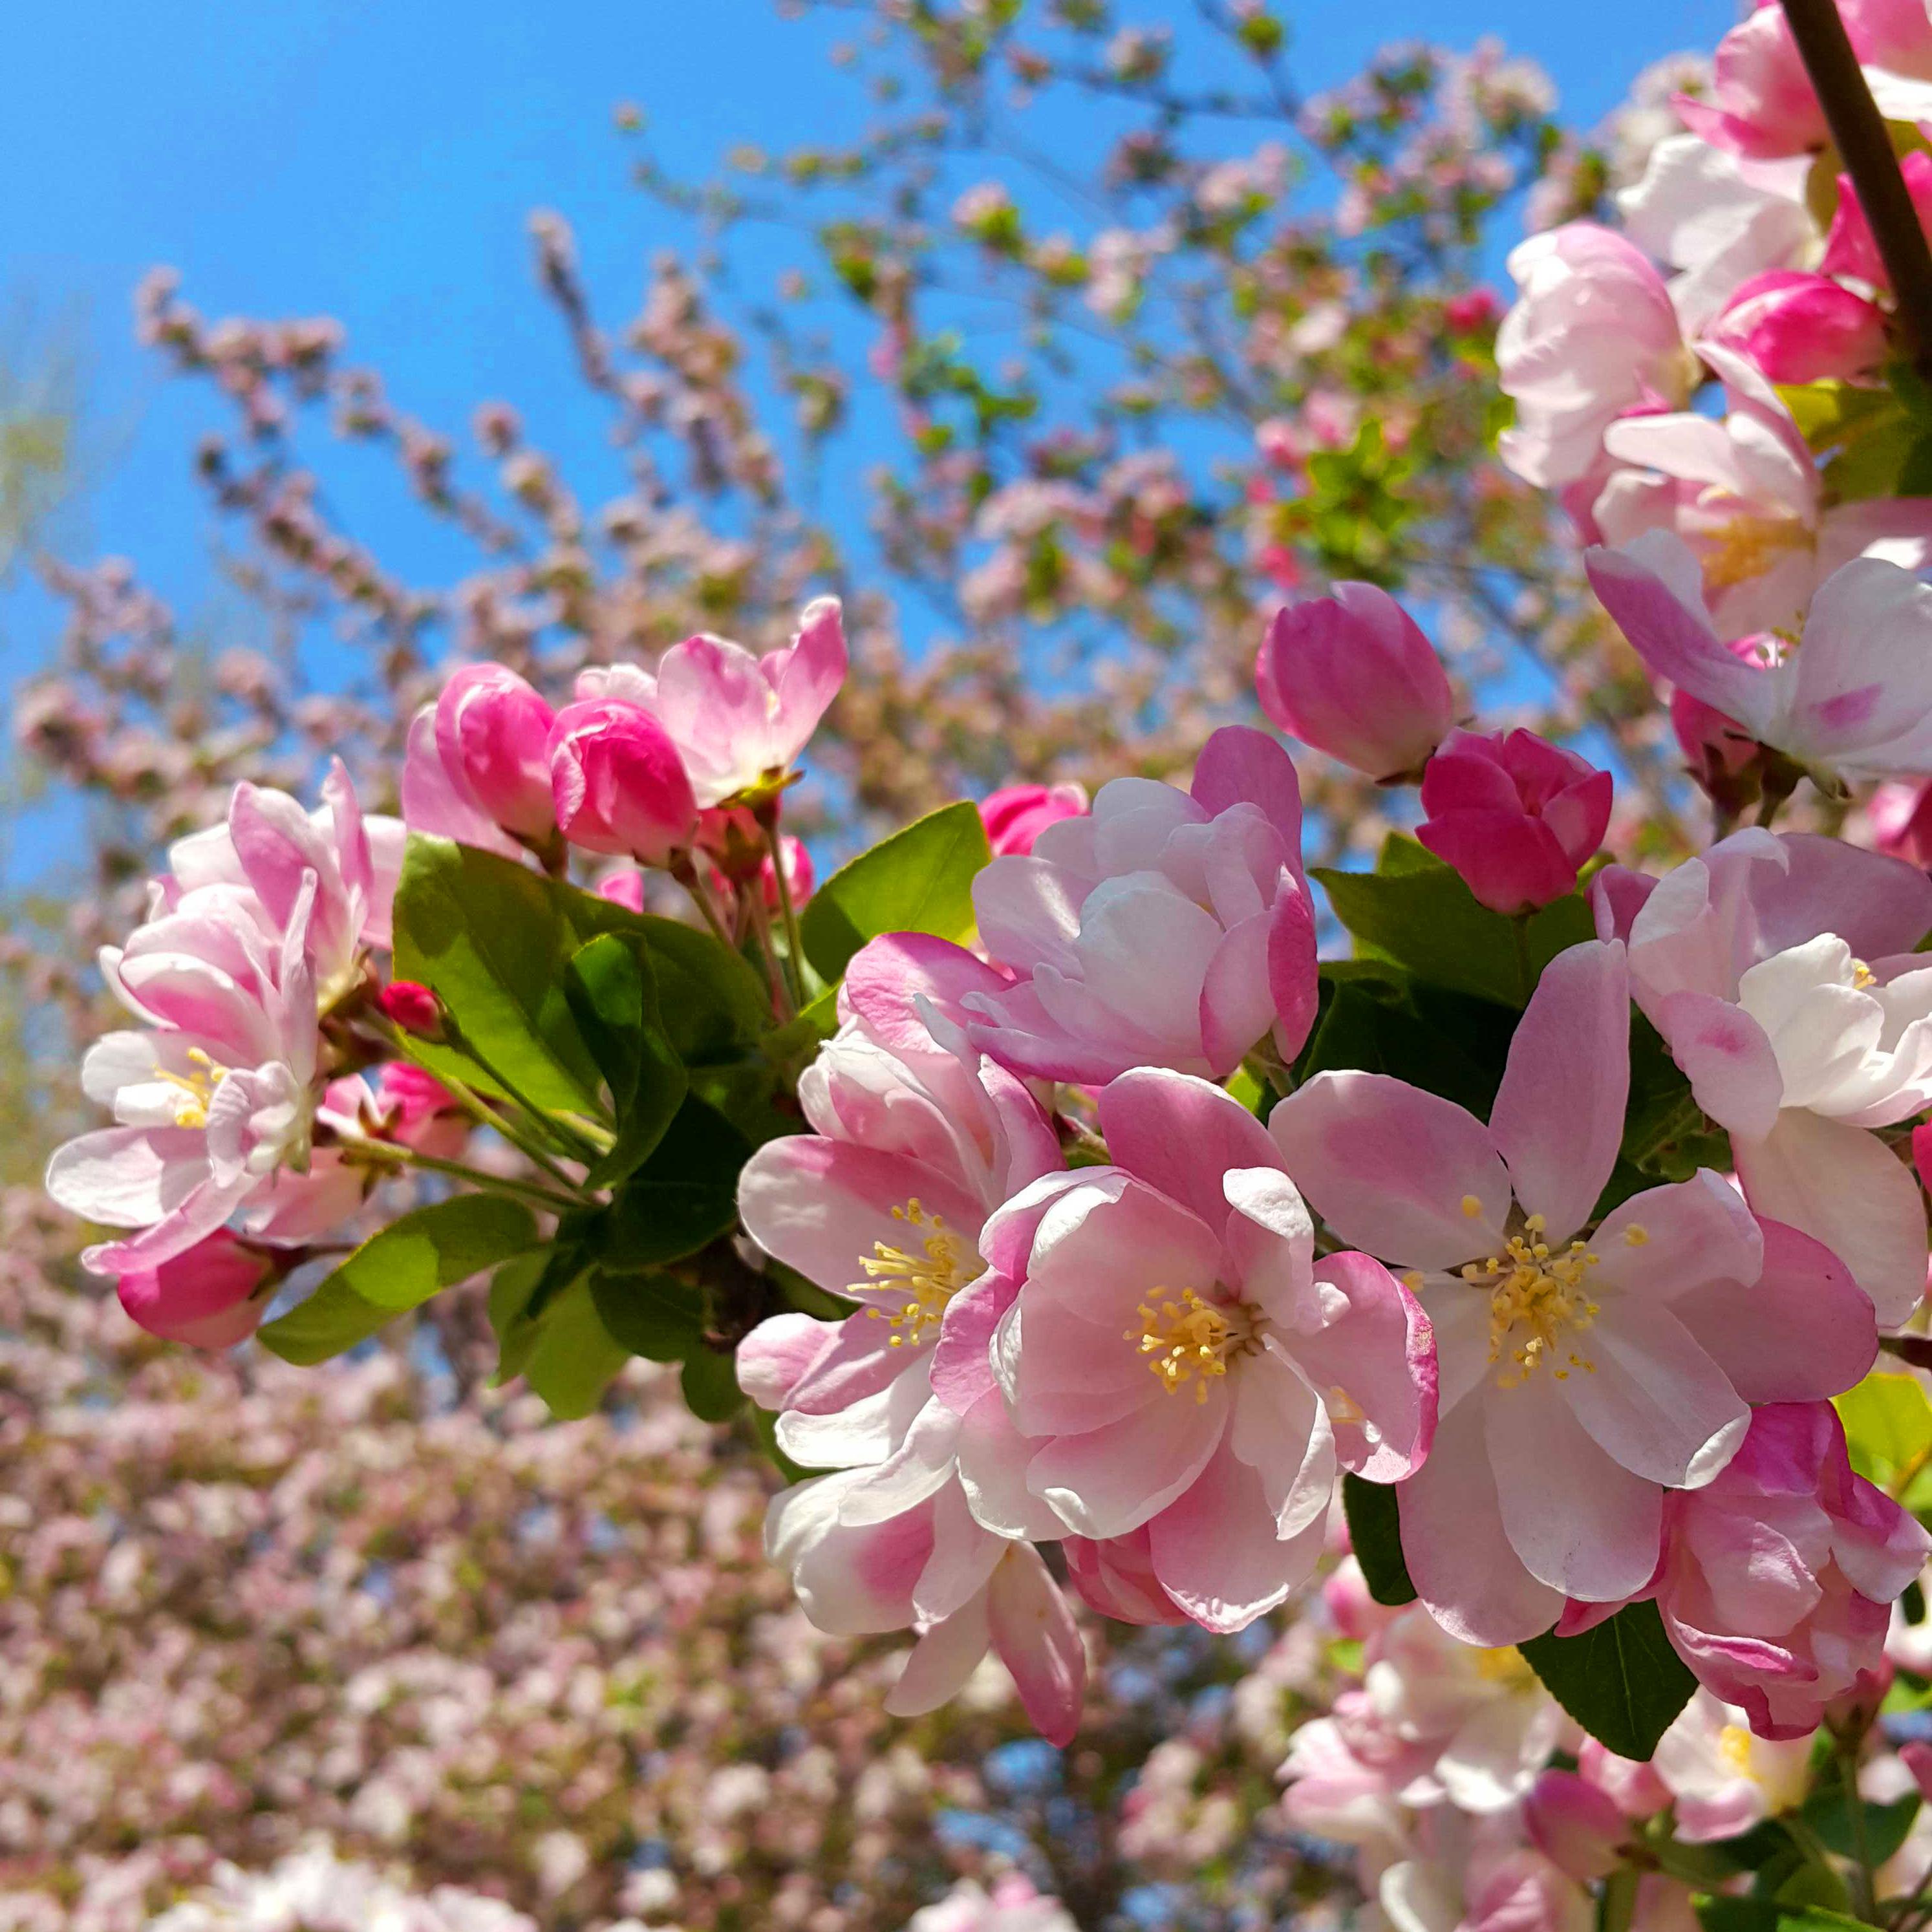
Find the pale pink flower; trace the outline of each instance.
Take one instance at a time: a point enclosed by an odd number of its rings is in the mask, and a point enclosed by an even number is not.
[[[1810,1737],[1776,1740],[1754,1735],[1745,1713],[1700,1688],[1660,1738],[1651,1764],[1674,1800],[1676,1836],[1688,1844],[1712,1843],[1738,1836],[1756,1824],[1801,1804],[1809,1790]]]
[[[1084,1684],[1085,1655],[1071,1613],[1033,1545],[990,1533],[973,1519],[957,1484],[938,1491],[892,1517],[850,1522],[844,1504],[866,1472],[848,1469],[796,1484],[773,1498],[766,1528],[767,1552],[790,1576],[808,1618],[832,1634],[854,1635],[916,1628],[921,1634],[885,1704],[894,1714],[914,1716],[937,1708],[958,1693],[990,1648],[1008,1669],[1028,1714],[1048,1741],[1064,1747],[1078,1726]]]
[[[436,706],[425,704],[411,718],[400,786],[404,823],[411,832],[445,838],[501,856],[530,861],[529,849],[502,829],[456,782],[446,766],[437,741]]]
[[[1010,1874],[995,1880],[989,1893],[974,1880],[961,1880],[943,1900],[916,1911],[904,1932],[1078,1932],[1078,1928],[1057,1899],[1040,1894],[1029,1880],[1018,1874]]]
[[[1552,1768],[1541,1772],[1523,1802],[1524,1826],[1534,1845],[1571,1878],[1586,1882],[1604,1877],[1618,1864],[1633,1834],[1623,1811],[1605,1790],[1580,1773]]]
[[[1047,827],[1030,856],[997,858],[975,878],[973,896],[986,950],[1018,976],[1017,983],[967,995],[972,1038],[986,1052],[1021,1073],[1096,1084],[1142,1064],[1223,1078],[1264,1039],[1291,1058],[1306,1037],[1316,1005],[1314,921],[1300,859],[1299,784],[1287,752],[1264,733],[1230,726],[1215,733],[1201,753],[1190,793],[1153,780],[1118,778],[1101,789],[1090,814]]]
[[[1689,398],[1696,371],[1663,280],[1646,255],[1621,236],[1594,224],[1576,223],[1532,236],[1512,251],[1508,263],[1520,291],[1496,337],[1499,382],[1516,404],[1516,421],[1498,444],[1506,464],[1528,482],[1547,488],[1578,482],[1599,466],[1605,431],[1619,417],[1636,410],[1679,408]]]
[[[1391,779],[1416,772],[1452,729],[1456,712],[1448,676],[1432,646],[1413,619],[1387,592],[1366,583],[1344,582],[1328,596],[1285,606],[1273,619],[1257,658],[1255,682],[1263,710],[1280,729],[1374,778]]]
[[[1374,1892],[1384,1920],[1402,1932],[1589,1932],[1596,1910],[1590,1894],[1540,1852],[1520,1842],[1519,1828],[1508,1819],[1484,1820],[1468,1826],[1451,1813],[1427,1814],[1406,1856],[1378,1874]]]
[[[1426,1326],[1413,1298],[1367,1256],[1345,1253],[1316,1262],[1310,1216],[1264,1130],[1225,1091],[1188,1076],[1144,1068],[1120,1076],[1100,1096],[1099,1118],[1114,1164],[1052,1178],[994,1216],[987,1233],[996,1252],[1017,1222],[1027,1236],[1018,1295],[993,1336],[994,1364],[1015,1425],[1031,1450],[1024,1482],[1077,1534],[1109,1539],[1148,1526],[1150,1568],[1166,1594],[1197,1622],[1222,1632],[1245,1627],[1306,1577],[1320,1553],[1337,1473],[1346,1467],[1385,1481],[1413,1469],[1428,1452],[1435,1379]]]
[[[1735,720],[1751,736],[1824,773],[1852,780],[1932,776],[1932,590],[1898,564],[1866,554],[1837,566],[1811,592],[1798,646],[1768,634],[1759,639],[1760,662],[1748,662],[1726,646],[1704,604],[1705,568],[1674,531],[1653,528],[1621,549],[1591,548],[1586,562],[1594,591],[1651,671]],[[1752,594],[1784,597],[1790,587],[1774,575],[1771,591],[1760,580]],[[1801,556],[1802,576],[1809,578],[1815,566]]]
[[[1403,1551],[1421,1598],[1450,1632],[1474,1644],[1510,1644],[1550,1628],[1566,1598],[1619,1602],[1648,1583],[1658,1559],[1665,1489],[1707,1484],[1736,1451],[1754,1400],[1812,1400],[1849,1387],[1870,1366],[1876,1336],[1864,1299],[1830,1254],[1794,1231],[1755,1221],[1739,1196],[1712,1172],[1634,1196],[1586,1232],[1618,1154],[1628,1088],[1629,978],[1621,944],[1594,942],[1570,949],[1546,968],[1516,1032],[1488,1126],[1450,1102],[1380,1074],[1323,1072],[1274,1108],[1269,1130],[1334,1239],[1372,1246],[1392,1264],[1418,1270],[1441,1359],[1441,1420],[1430,1460],[1398,1487]]]
[[[1060,820],[1082,815],[1090,809],[1090,799],[1084,786],[1071,783],[1049,786],[1022,784],[993,791],[978,806],[994,856],[1025,856],[1031,852],[1040,833]]]
[[[1809,1234],[1836,1252],[1874,1303],[1881,1325],[1894,1327],[1908,1317],[1924,1288],[1927,1228],[1924,1200],[1912,1174],[1870,1130],[1910,1119],[1932,1102],[1932,968],[1912,950],[1932,923],[1932,880],[1906,862],[1809,835],[1778,835],[1753,829],[1733,834],[1618,910],[1597,886],[1600,928],[1628,934],[1633,994],[1688,1077],[1699,1106],[1729,1131],[1738,1178],[1754,1210]]]

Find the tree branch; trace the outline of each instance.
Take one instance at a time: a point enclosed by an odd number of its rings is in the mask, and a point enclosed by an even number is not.
[[[1893,291],[1907,352],[1919,374],[1932,381],[1932,252],[1905,184],[1883,121],[1865,82],[1834,0],[1781,0],[1787,22],[1875,239]]]

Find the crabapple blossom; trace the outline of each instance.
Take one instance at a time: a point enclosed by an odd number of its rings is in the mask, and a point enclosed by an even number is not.
[[[1708,343],[1734,349],[1772,382],[1799,385],[1822,380],[1856,380],[1869,375],[1882,363],[1888,349],[1886,317],[1876,305],[1826,274],[1791,270],[1769,270],[1740,284],[1710,329]]]
[[[1738,1196],[1711,1172],[1631,1196],[1586,1233],[1618,1150],[1628,1087],[1629,973],[1621,943],[1596,941],[1569,949],[1546,968],[1515,1034],[1488,1126],[1449,1101],[1378,1073],[1322,1072],[1274,1108],[1268,1130],[1334,1238],[1371,1246],[1420,1286],[1441,1358],[1440,1421],[1430,1458],[1397,1487],[1403,1551],[1420,1597],[1450,1633],[1478,1645],[1515,1642],[1551,1627],[1568,1598],[1618,1602],[1642,1589],[1657,1564],[1666,1489],[1702,1486],[1721,1471],[1744,1438],[1751,1401],[1812,1400],[1850,1387],[1870,1366],[1877,1341],[1866,1301],[1833,1255],[1793,1230],[1755,1220]]]
[[[1061,820],[1083,815],[1090,808],[1090,800],[1084,787],[1071,783],[1050,786],[1025,784],[1004,788],[989,794],[980,805],[980,816],[994,856],[1025,856],[1030,853],[1040,832]]]
[[[1119,1077],[1100,1096],[1099,1119],[1114,1164],[1050,1178],[992,1216],[987,1238],[998,1249],[1016,1219],[1028,1227],[1016,1296],[992,1336],[994,1366],[1015,1425],[1028,1444],[1024,1483],[1077,1534],[1108,1539],[1148,1527],[1148,1566],[1166,1595],[1206,1628],[1238,1630],[1282,1600],[1319,1556],[1338,1469],[1346,1467],[1386,1480],[1414,1469],[1427,1454],[1433,1423],[1435,1370],[1426,1325],[1412,1297],[1367,1256],[1344,1253],[1316,1262],[1308,1213],[1263,1128],[1223,1090],[1186,1075],[1144,1068]]]
[[[1903,861],[1808,835],[1778,835],[1753,828],[1735,834],[1678,868],[1621,913],[1598,886],[1599,928],[1628,935],[1632,992],[1689,1079],[1699,1107],[1729,1131],[1739,1181],[1754,1210],[1814,1236],[1844,1260],[1889,1328],[1909,1317],[1925,1286],[1926,1217],[1919,1187],[1874,1130],[1911,1118],[1932,1101],[1932,974],[1911,950],[1932,926],[1932,879]]]
[[[1067,819],[1040,832],[1030,855],[998,857],[976,877],[972,890],[982,945],[1016,979],[964,996],[970,1034],[982,1050],[1022,1074],[1098,1084],[1140,1064],[1222,1078],[1264,1040],[1285,1058],[1298,1052],[1313,1020],[1316,996],[1314,919],[1301,867],[1300,787],[1287,752],[1264,733],[1228,726],[1215,733],[1200,754],[1190,792],[1152,780],[1117,778],[1100,790],[1090,815]]]
[[[1753,1732],[1747,1713],[1701,1688],[1663,1735],[1651,1763],[1673,1801],[1676,1834],[1688,1844],[1708,1843],[1734,1837],[1766,1818],[1797,1806],[1808,1790],[1810,1738],[1767,1738]]]
[[[678,747],[650,711],[620,699],[578,700],[558,712],[550,736],[549,758],[556,825],[568,843],[592,851],[630,856],[647,866],[668,866],[692,847],[700,823],[697,802]]]
[[[1919,785],[1886,784],[1878,788],[1867,805],[1867,815],[1876,849],[1923,868],[1932,864],[1932,781]]]
[[[1592,548],[1586,558],[1593,589],[1650,670],[1735,720],[1748,734],[1831,779],[1907,778],[1932,772],[1932,590],[1898,564],[1862,554],[1832,570],[1811,596],[1798,648],[1769,634],[1760,640],[1760,662],[1748,662],[1725,647],[1704,604],[1702,575],[1694,553],[1672,531],[1648,530],[1622,549]]]
[[[266,1312],[266,1296],[262,1292],[276,1276],[272,1258],[260,1249],[245,1246],[226,1229],[218,1228],[192,1246],[148,1268],[123,1272],[116,1284],[121,1304],[134,1321],[152,1334],[203,1348],[226,1348],[252,1334]]]
[[[540,846],[554,836],[556,827],[548,749],[556,714],[524,679],[500,664],[478,664],[462,667],[446,681],[434,709],[435,746],[451,786],[482,815],[519,841]]]
[[[1516,914],[1537,909],[1573,892],[1580,869],[1598,850],[1610,820],[1613,780],[1579,755],[1523,730],[1486,735],[1458,729],[1451,733],[1423,770],[1420,801],[1426,815],[1415,836],[1426,848],[1453,866],[1481,904],[1500,914]]]
[[[1280,729],[1377,780],[1392,779],[1418,771],[1454,724],[1454,700],[1439,657],[1417,623],[1387,592],[1369,584],[1344,582],[1328,596],[1286,605],[1273,618],[1256,664],[1256,689],[1264,710]]]
[[[1713,146],[1749,159],[1766,160],[1823,147],[1829,137],[1824,115],[1780,6],[1762,4],[1723,37],[1715,52],[1712,91],[1706,99],[1681,94],[1675,104],[1687,128]]]
[[[1604,1877],[1616,1868],[1631,1836],[1628,1822],[1619,1806],[1601,1786],[1579,1773],[1554,1768],[1543,1771],[1523,1802],[1525,1828],[1534,1845],[1569,1876],[1582,1882]]]

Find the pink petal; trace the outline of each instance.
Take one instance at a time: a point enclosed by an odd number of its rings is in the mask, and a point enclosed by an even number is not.
[[[1772,1045],[1757,1021],[1735,1003],[1713,994],[1687,990],[1668,994],[1658,1005],[1654,1016],[1677,1064],[1689,1079],[1699,1107],[1731,1131],[1757,1138],[1770,1132],[1781,1102],[1784,1082]]]
[[[1203,1079],[1160,1069],[1143,1068],[1120,1075],[1102,1090],[1098,1106],[1100,1126],[1114,1162],[1190,1210],[1211,1230],[1219,1234],[1228,1216],[1222,1177],[1229,1168],[1280,1166],[1280,1156],[1266,1128],[1226,1090]]]
[[[886,1711],[898,1717],[916,1716],[935,1709],[958,1693],[985,1654],[992,1640],[986,1599],[982,1594],[926,1631],[910,1652],[900,1678],[884,1700]]]
[[[1163,1391],[1149,1378],[1154,1398],[1120,1420],[1087,1433],[1062,1436],[1043,1444],[1028,1465],[1028,1484],[1076,1533],[1098,1538],[1124,1534],[1155,1516],[1191,1487],[1222,1439],[1228,1402],[1223,1382],[1210,1383],[1208,1400],[1198,1402],[1184,1390]]]
[[[1202,1051],[1210,1070],[1224,1078],[1275,1026],[1277,1012],[1270,976],[1272,922],[1271,914],[1262,911],[1229,928],[1214,950],[1202,981],[1198,1003],[1198,1024]],[[1313,970],[1312,925],[1309,925],[1310,970]]]
[[[953,942],[920,933],[892,933],[872,939],[848,963],[841,992],[842,1004],[863,1022],[872,1036],[896,1052],[932,1054],[935,1041],[920,1010],[926,1002],[944,1018],[963,1025],[967,1017],[960,1003],[968,992],[1000,993],[1011,983],[1009,977]]]
[[[160,1220],[179,1208],[208,1173],[205,1136],[188,1128],[120,1126],[89,1132],[69,1141],[54,1151],[46,1170],[45,1186],[56,1202],[71,1214],[104,1226],[140,1227]]]
[[[1269,983],[1276,1015],[1274,1046],[1284,1060],[1292,1060],[1306,1042],[1317,1016],[1319,995],[1316,926],[1312,905],[1306,888],[1284,872],[1270,917],[1267,962]]]
[[[1288,752],[1269,734],[1249,727],[1232,725],[1222,728],[1210,736],[1197,760],[1190,793],[1196,802],[1214,815],[1243,801],[1256,805],[1280,834],[1291,854],[1300,854],[1302,809],[1298,774]]]
[[[1010,1544],[987,1590],[987,1610],[992,1645],[1014,1679],[1022,1703],[1037,1729],[1050,1743],[1064,1748],[1071,1742],[1079,1724],[1085,1680],[1085,1657],[1077,1624],[1036,1550],[1029,1544]]]
[[[1762,1238],[1758,1226],[1736,1190],[1711,1169],[1701,1169],[1688,1180],[1646,1190],[1620,1204],[1601,1224],[1589,1244],[1599,1260],[1594,1281],[1635,1299],[1664,1303],[1708,1282],[1755,1282],[1762,1266]]]
[[[1510,1044],[1506,1071],[1491,1112],[1491,1131],[1525,1210],[1544,1216],[1550,1241],[1563,1241],[1589,1216],[1614,1165],[1622,1133],[1629,1084],[1629,992],[1624,948],[1620,942],[1592,941],[1570,948],[1546,965]]]
[[[764,1409],[774,1412],[785,1407],[790,1392],[819,1356],[837,1340],[844,1324],[790,1312],[760,1322],[739,1345],[734,1365],[740,1388],[750,1400]]]
[[[1339,1238],[1398,1265],[1448,1268],[1492,1250],[1500,1244],[1511,1202],[1510,1180],[1488,1129],[1460,1106],[1388,1076],[1358,1072],[1323,1072],[1275,1107],[1268,1126],[1292,1178]]]

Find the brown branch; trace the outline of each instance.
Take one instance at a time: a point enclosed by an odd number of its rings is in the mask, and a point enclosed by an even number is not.
[[[1885,124],[1866,83],[1834,0],[1782,0],[1784,13],[1828,125],[1872,231],[1896,300],[1897,314],[1909,354],[1920,375],[1932,381],[1932,252],[1904,182]]]

